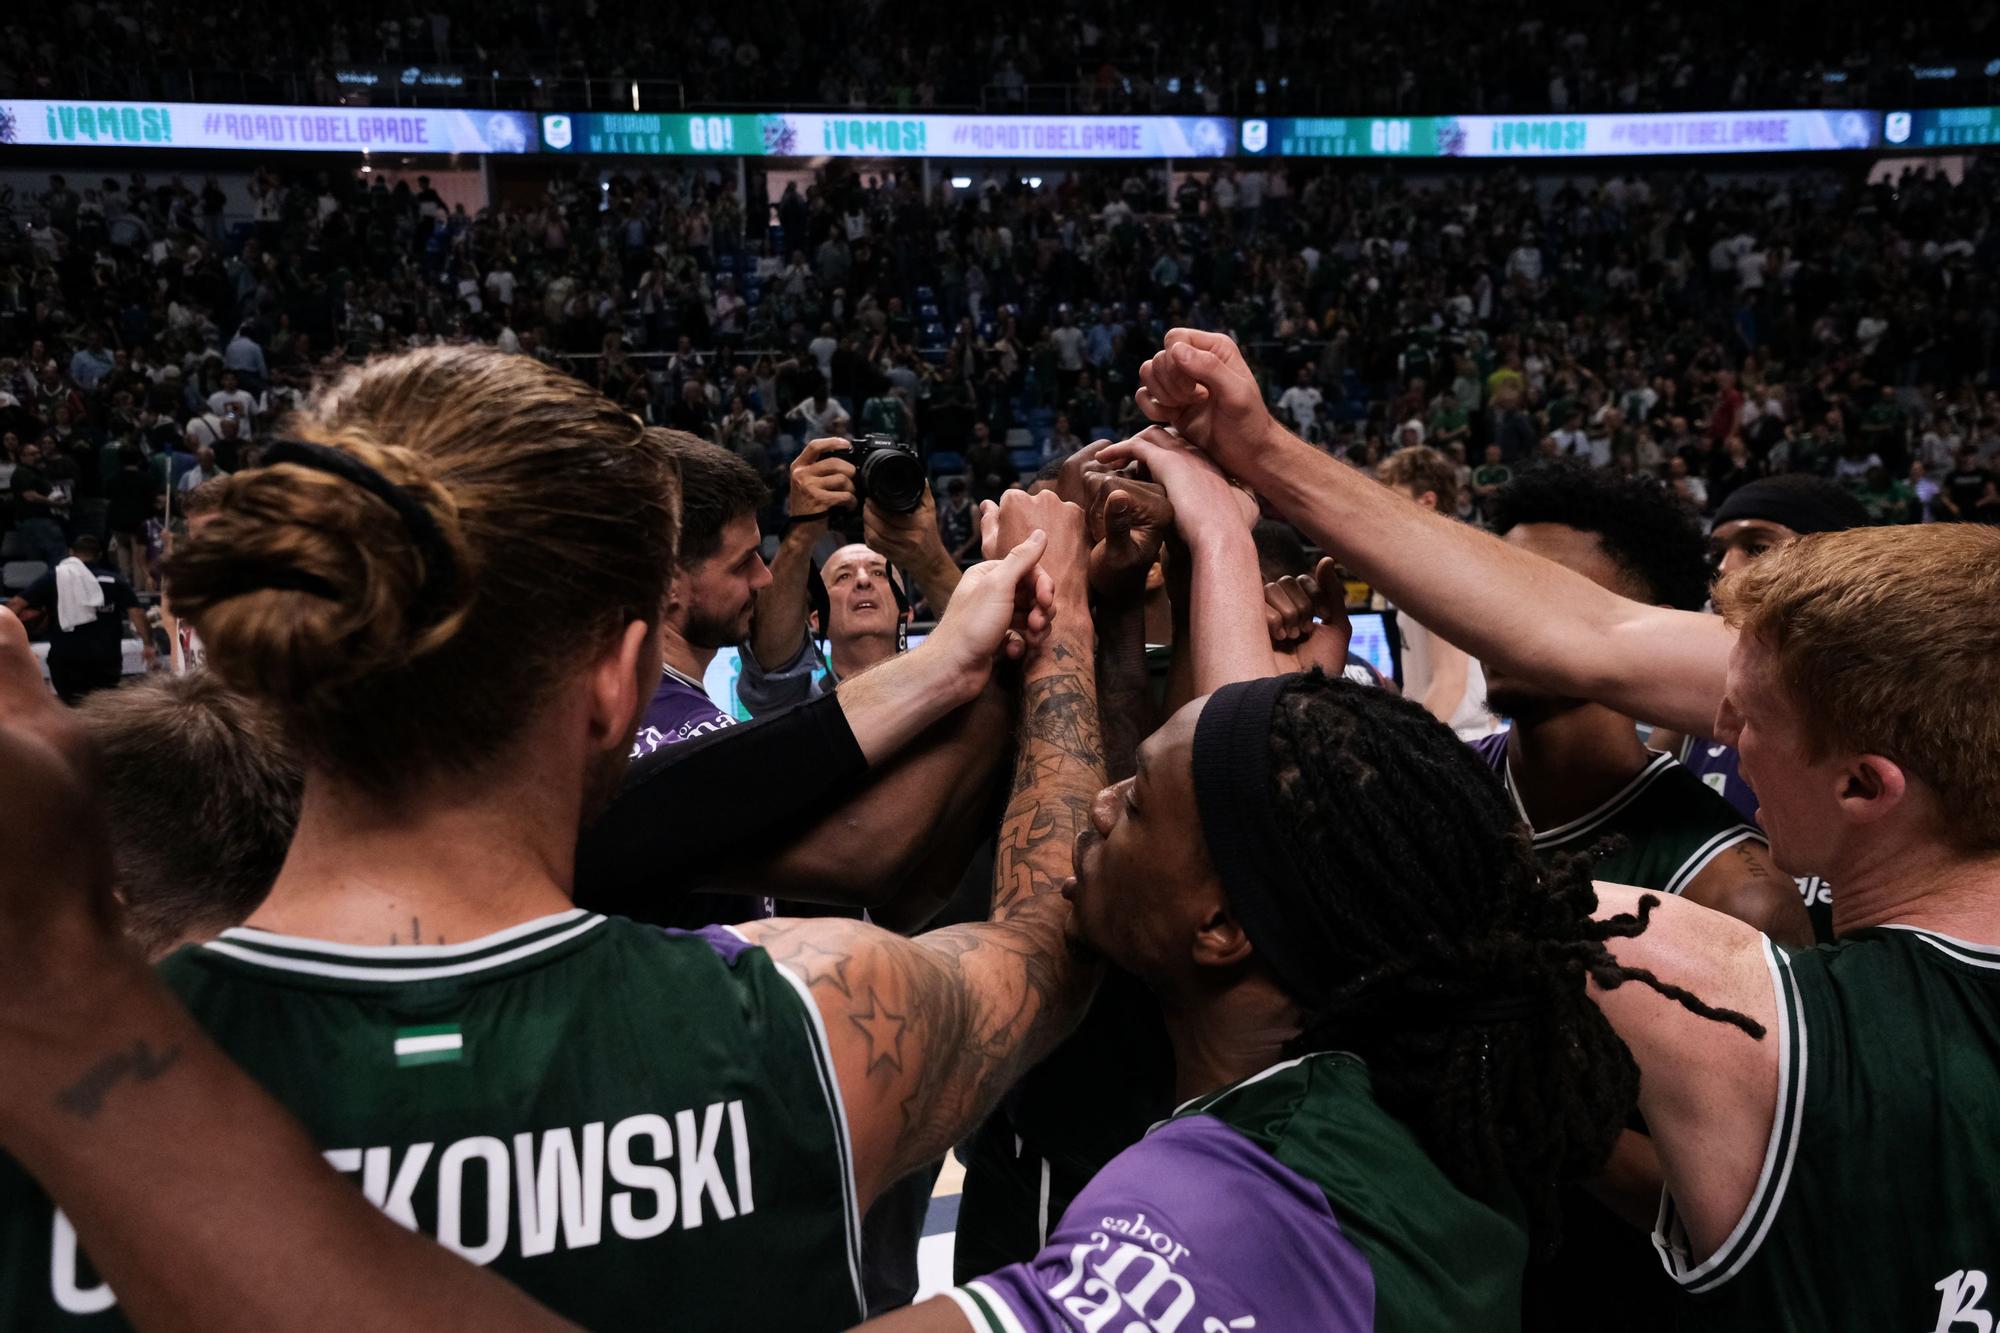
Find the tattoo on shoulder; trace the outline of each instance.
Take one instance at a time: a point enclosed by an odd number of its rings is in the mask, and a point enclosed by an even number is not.
[[[1733,850],[1740,869],[1751,877],[1761,881],[1769,881],[1774,878],[1760,845],[1752,840],[1739,843]]]
[[[895,1147],[895,1165],[905,1170],[938,1156],[974,1126],[1045,1048],[1035,1039],[1047,1015],[1079,1002],[1087,989],[1086,973],[1069,952],[1060,913],[1038,903],[999,920],[929,932],[907,947],[884,951],[877,961],[885,970],[848,1009],[847,1018],[866,1043],[862,1053],[869,1082],[897,1100],[900,1130]]]
[[[857,1007],[849,1012],[849,1020],[862,1034],[866,1042],[866,1072],[872,1076],[878,1067],[886,1065],[892,1073],[900,1074],[903,1069],[902,1041],[907,1025],[906,1016],[893,1011],[885,1004],[876,988],[869,986],[865,1009]]]
[[[125,1081],[149,1082],[161,1076],[179,1060],[182,1049],[177,1045],[158,1052],[144,1039],[138,1039],[125,1049],[112,1053],[96,1063],[76,1082],[58,1093],[54,1100],[59,1108],[81,1120],[94,1120],[112,1090]]]
[[[852,960],[852,953],[815,938],[806,930],[789,929],[764,935],[758,942],[775,962],[789,968],[807,983],[808,988],[823,987],[847,998],[853,998],[847,973]]]

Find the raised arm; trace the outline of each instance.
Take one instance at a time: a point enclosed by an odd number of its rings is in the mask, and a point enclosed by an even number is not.
[[[1025,578],[1042,584],[1029,598],[1053,613],[1044,638],[1029,647],[1022,665],[1024,694],[1016,782],[998,840],[992,920],[905,940],[861,923],[831,921],[755,923],[743,932],[805,981],[826,1022],[853,1143],[858,1189],[864,1201],[971,1132],[1012,1084],[1068,1031],[1085,1006],[1095,975],[1066,942],[1069,907],[1057,891],[1069,878],[1072,845],[1104,780],[1092,671],[1093,644],[1082,565],[1082,514],[1054,497],[1018,495],[986,518],[990,553],[1031,522],[1049,534],[1015,546],[1006,558],[968,571],[954,607],[976,612],[987,630],[1004,628]],[[1029,610],[1026,631],[1036,638],[1039,610]],[[971,643],[982,640],[969,620],[959,620]],[[1029,570],[1049,547],[1042,574]]]
[[[1157,427],[1104,450],[1103,461],[1113,465],[1137,461],[1165,489],[1174,509],[1174,524],[1191,558],[1187,585],[1195,695],[1208,694],[1226,684],[1270,676],[1279,671],[1264,613],[1263,584],[1250,528],[1258,515],[1254,496],[1231,485],[1215,465],[1185,441]]]
[[[934,616],[944,615],[962,574],[952,554],[945,549],[937,523],[935,504],[930,488],[925,486],[919,508],[908,513],[893,513],[871,499],[863,508],[865,543],[915,580]]]
[[[951,712],[863,775],[828,793],[812,812],[770,828],[768,836],[733,837],[715,872],[694,872],[693,887],[803,901],[867,907],[874,922],[902,931],[919,927],[940,909],[955,889],[974,850],[990,832],[1002,765],[1009,755],[1014,715],[1013,693],[991,683],[972,702]],[[904,659],[898,658],[841,684],[840,694]],[[680,845],[656,834],[654,842]],[[917,711],[913,699],[905,714]]]
[[[769,671],[779,669],[798,655],[807,635],[808,585],[813,549],[828,529],[828,515],[835,509],[855,506],[854,467],[843,455],[850,445],[838,437],[811,440],[791,466],[787,504],[789,517],[771,566],[772,582],[759,593],[748,644],[757,662]]]
[[[1170,424],[1317,542],[1438,635],[1513,674],[1578,697],[1597,701],[1647,721],[1705,735],[1711,728],[1721,699],[1732,632],[1716,617],[1643,605],[1618,596],[1582,577],[1462,523],[1418,508],[1276,425],[1234,343],[1220,335],[1177,328],[1142,369],[1138,403],[1150,418]]]
[[[842,683],[836,692],[774,715],[656,751],[633,764],[620,795],[580,840],[575,891],[580,905],[641,920],[671,920],[670,910],[686,892],[698,889],[878,908],[900,899],[897,920],[921,919],[924,897],[945,890],[935,877],[950,858],[933,855],[980,817],[1006,748],[1013,706],[984,665],[969,671],[950,654],[946,643],[920,645]],[[759,802],[743,803],[739,793],[754,782],[766,793]]]
[[[1100,473],[1089,483],[1090,583],[1096,602],[1095,620],[1098,633],[1097,680],[1101,728],[1106,751],[1107,779],[1117,781],[1134,773],[1137,747],[1158,723],[1146,658],[1145,607],[1148,580],[1174,518],[1163,488],[1116,474]]]

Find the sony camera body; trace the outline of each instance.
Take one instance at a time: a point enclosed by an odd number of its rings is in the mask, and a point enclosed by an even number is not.
[[[855,486],[858,499],[864,503],[871,500],[890,512],[909,513],[920,508],[928,481],[926,470],[916,448],[885,434],[867,434],[852,440],[848,456],[855,469]]]

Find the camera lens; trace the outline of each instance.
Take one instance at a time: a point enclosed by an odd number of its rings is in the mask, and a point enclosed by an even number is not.
[[[863,461],[858,471],[860,487],[866,496],[890,512],[912,513],[920,507],[926,482],[925,470],[920,460],[902,448],[875,448]]]

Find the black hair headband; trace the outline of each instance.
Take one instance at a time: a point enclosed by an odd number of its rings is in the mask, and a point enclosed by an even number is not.
[[[430,597],[456,582],[457,562],[434,516],[416,497],[350,453],[323,445],[294,439],[279,439],[263,449],[263,465],[292,464],[334,475],[375,495],[394,510],[422,554],[425,571],[424,594]],[[297,590],[320,592],[309,584],[320,584],[330,596],[332,587],[311,576],[302,576]],[[267,578],[260,578],[258,586],[284,586]]]
[[[1211,860],[1255,949],[1291,996],[1316,1009],[1325,993],[1324,922],[1315,922],[1315,905],[1307,881],[1287,851],[1273,807],[1270,766],[1270,723],[1281,690],[1290,678],[1281,676],[1223,686],[1212,694],[1198,717],[1192,752],[1192,767],[1197,805]]]
[[[1714,528],[1738,519],[1759,519],[1776,523],[1800,535],[1839,531],[1867,525],[1868,517],[1860,502],[1834,482],[1792,474],[1783,474],[1745,484],[1724,500],[1713,520]]]
[[[1328,962],[1338,951],[1340,925],[1325,912],[1326,900],[1292,858],[1274,809],[1270,753],[1271,720],[1283,689],[1295,677],[1280,676],[1224,686],[1212,694],[1197,721],[1192,757],[1195,796],[1210,859],[1254,949],[1289,994],[1317,1018],[1337,1017],[1371,1025],[1481,1025],[1527,1020],[1542,1012],[1542,1002],[1534,996],[1501,995],[1428,1001],[1421,993],[1353,996],[1334,1004]]]

